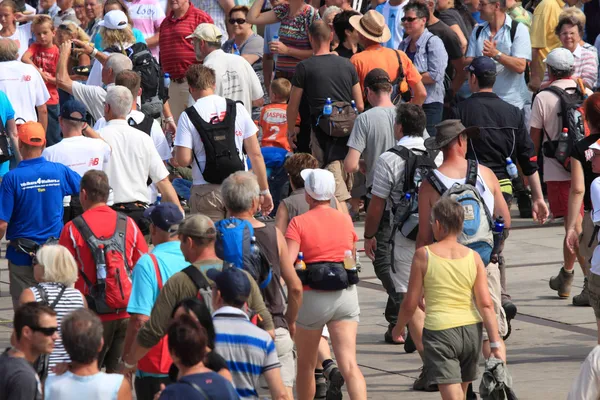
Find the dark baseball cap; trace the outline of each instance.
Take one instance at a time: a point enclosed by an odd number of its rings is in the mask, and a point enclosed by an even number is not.
[[[217,289],[219,290],[224,301],[228,303],[245,303],[250,295],[251,285],[247,274],[237,267],[228,267],[224,266],[222,270],[215,269],[211,269],[206,272],[207,277],[215,283]]]
[[[144,213],[144,217],[148,218],[155,226],[164,231],[171,233],[177,233],[178,226],[184,221],[184,216],[176,205],[172,203],[161,203],[157,205],[146,209]]]
[[[366,76],[364,82],[364,87],[367,88],[379,83],[391,83],[389,75],[386,71],[380,68],[375,68],[370,71]]]
[[[489,72],[496,74],[497,70],[496,69],[496,63],[491,58],[483,56],[479,56],[474,58],[470,64],[464,69],[470,72],[479,77]]]
[[[436,130],[436,136],[426,139],[424,144],[427,150],[437,150],[442,149],[458,136],[464,133],[470,138],[478,137],[480,132],[479,127],[473,126],[466,129],[460,120],[446,120],[435,126]]]
[[[61,105],[60,116],[64,119],[80,122],[86,122],[86,118],[87,112],[86,108],[84,104],[74,99],[70,99]]]

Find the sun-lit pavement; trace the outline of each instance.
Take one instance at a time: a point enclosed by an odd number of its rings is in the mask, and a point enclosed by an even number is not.
[[[513,377],[515,390],[520,399],[564,400],[584,358],[596,343],[596,323],[591,307],[573,307],[570,300],[561,300],[548,288],[548,278],[557,272],[562,262],[562,240],[564,235],[562,224],[540,227],[528,221],[516,220],[505,248],[505,256],[509,267],[508,272],[509,291],[519,309],[519,314],[513,324],[513,332],[507,342],[509,367]],[[358,335],[358,361],[366,377],[370,399],[439,399],[439,393],[412,392],[412,382],[419,375],[420,360],[416,354],[405,354],[402,347],[384,344],[383,335],[387,325],[383,315],[386,297],[367,257],[362,257],[362,280],[359,291],[361,310],[361,319]],[[11,331],[12,307],[6,283],[0,283],[0,345],[7,348]],[[8,282],[7,260],[1,259],[0,264],[0,281]],[[583,278],[577,265],[573,295],[581,290]],[[356,223],[357,235],[362,239],[363,223]],[[6,253],[2,244],[2,258]],[[357,246],[362,249],[362,241]]]

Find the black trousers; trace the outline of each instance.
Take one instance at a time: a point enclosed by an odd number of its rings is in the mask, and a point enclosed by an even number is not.
[[[82,207],[78,196],[71,196],[71,200],[69,206],[64,207],[63,219],[63,223],[65,224],[83,213],[84,211]]]
[[[153,400],[156,393],[160,392],[160,385],[163,384],[166,386],[172,383],[168,376],[166,377],[146,377],[140,378],[136,377],[134,381],[135,392],[138,400]]]
[[[124,214],[133,219],[138,226],[143,235],[149,235],[149,231],[150,221],[144,217],[144,213],[148,206],[147,204],[139,202],[133,202],[131,203],[122,203],[114,204],[111,208],[116,211]]]

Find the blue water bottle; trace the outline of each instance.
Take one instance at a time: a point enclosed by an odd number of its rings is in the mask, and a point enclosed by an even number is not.
[[[159,205],[160,204],[162,199],[162,195],[159,193],[157,196],[156,200],[155,205]]]
[[[502,216],[498,216],[494,222],[493,237],[494,245],[492,255],[498,255],[502,241],[504,228],[505,227],[504,220]]]
[[[331,98],[327,98],[326,101],[325,105],[323,109],[323,115],[331,115],[333,110]]]
[[[239,50],[236,44],[234,42],[233,47],[233,52],[234,54],[239,56],[240,55],[241,55]]]
[[[165,73],[164,76],[164,87],[168,89],[170,86],[171,80],[170,75],[169,73]]]
[[[354,100],[352,100],[351,103],[353,109],[356,114],[358,114],[358,110],[356,106],[356,104]]]

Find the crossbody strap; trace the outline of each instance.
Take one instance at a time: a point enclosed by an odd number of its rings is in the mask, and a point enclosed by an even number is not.
[[[179,383],[187,384],[188,385],[195,389],[203,398],[203,399],[210,400],[210,398],[202,388],[195,383],[184,380],[180,380]]]
[[[159,291],[162,290],[163,286],[163,284],[159,267],[157,259],[155,255],[151,253],[149,253],[150,258],[152,259],[156,275]]]

